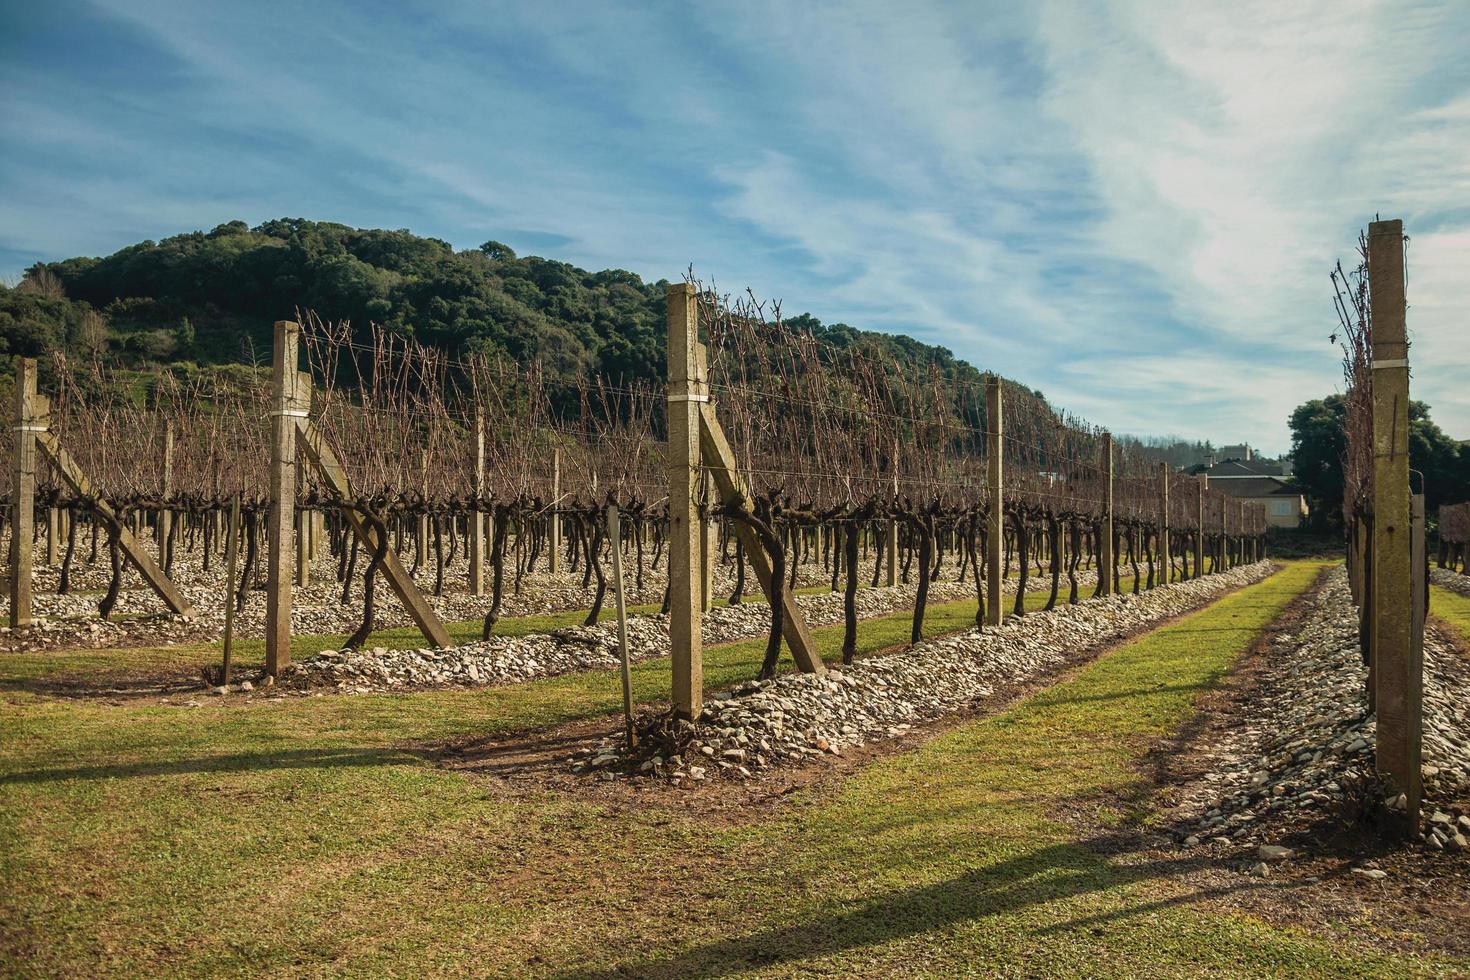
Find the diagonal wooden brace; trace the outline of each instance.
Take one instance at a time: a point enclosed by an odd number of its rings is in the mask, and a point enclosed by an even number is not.
[[[117,535],[119,545],[128,559],[137,569],[148,584],[163,600],[174,613],[187,616],[195,614],[193,607],[150,556],[145,552],[136,538],[117,516],[109,504],[101,498],[85,473],[50,431],[37,431],[36,436],[37,445],[75,495],[83,499],[92,501],[92,509]]]
[[[408,611],[425,637],[437,647],[452,646],[452,640],[440,619],[420,591],[390,544],[386,550],[381,567],[390,587]],[[299,418],[298,431],[307,460],[313,465],[328,488],[341,500],[353,500],[351,483],[343,467],[316,427],[307,418]],[[376,532],[355,508],[343,507],[342,513],[364,546],[374,553],[378,545]]]
[[[712,476],[722,500],[728,506],[740,506],[750,511],[750,497],[737,470],[735,458],[716,416],[713,403],[703,402],[700,414],[700,439],[703,464]],[[801,610],[791,590],[785,589],[783,593],[783,636],[791,649],[798,668],[804,672],[820,674],[825,673],[825,666],[811,638]],[[754,530],[742,521],[735,520],[732,527],[743,544],[744,553],[769,601],[771,594],[772,568],[765,547]]]

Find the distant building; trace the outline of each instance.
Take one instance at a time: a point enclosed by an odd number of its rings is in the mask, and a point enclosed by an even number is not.
[[[1251,447],[1247,444],[1222,446],[1217,454],[1218,459],[1227,461],[1231,460],[1252,461],[1254,453]]]
[[[1190,473],[1207,475],[1210,487],[1228,496],[1264,506],[1268,526],[1284,528],[1297,528],[1308,513],[1305,498],[1285,480],[1287,468],[1280,463],[1249,460],[1236,458],[1212,466],[1191,468]]]

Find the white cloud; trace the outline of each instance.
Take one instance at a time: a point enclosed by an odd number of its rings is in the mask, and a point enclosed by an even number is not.
[[[80,227],[124,241],[231,217],[293,213],[365,224],[387,222],[470,245],[505,229],[536,229],[571,239],[558,258],[674,278],[686,265],[831,320],[914,334],[1028,383],[1117,431],[1165,430],[1285,449],[1287,411],[1339,384],[1327,271],[1377,210],[1408,222],[1416,390],[1450,431],[1470,436],[1463,287],[1470,249],[1470,9],[1459,3],[1253,3],[1171,5],[1131,2],[963,5],[862,3],[702,5],[672,17],[634,7],[570,4],[494,11],[467,3],[389,25],[331,8],[306,8],[290,35],[258,8],[102,1],[187,63],[194,84],[160,110],[171,120],[256,135],[303,151],[260,151],[270,179],[238,187],[222,172],[214,195],[180,163],[65,187],[66,175],[34,174],[13,183],[0,210],[7,244],[70,255]],[[107,160],[174,159],[172,148],[106,119],[85,119],[86,100],[50,105],[35,92],[16,118],[58,152],[108,146]]]

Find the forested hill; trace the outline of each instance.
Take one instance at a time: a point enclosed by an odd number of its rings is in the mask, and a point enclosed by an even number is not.
[[[625,270],[586,271],[553,259],[519,256],[493,240],[476,249],[456,251],[446,242],[401,231],[367,230],[301,219],[277,219],[250,229],[243,221],[130,246],[104,258],[75,258],[34,267],[17,288],[0,290],[0,338],[4,353],[40,354],[56,349],[87,353],[103,351],[128,366],[187,361],[203,365],[259,358],[268,351],[271,322],[301,309],[363,328],[375,322],[456,354],[468,351],[503,352],[522,362],[539,357],[551,375],[565,380],[591,371],[622,378],[656,379],[664,375],[666,282],[650,283]],[[979,373],[946,350],[901,336],[863,334],[843,324],[825,325],[805,314],[788,322],[813,329],[830,343],[844,344],[861,335],[876,337],[905,362],[935,363],[947,374],[978,381]]]

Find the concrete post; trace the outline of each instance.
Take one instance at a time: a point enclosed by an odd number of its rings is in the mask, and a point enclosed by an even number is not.
[[[887,587],[897,587],[899,579],[898,571],[899,527],[897,519],[890,519],[886,524],[884,531],[886,536],[885,545],[886,564],[884,582]],[[892,493],[896,503],[899,493],[899,442],[895,440],[891,459],[892,477]]]
[[[304,587],[310,584],[311,520],[311,511],[302,508],[296,514],[296,534],[295,585]]]
[[[550,523],[550,551],[549,572],[554,575],[558,572],[561,560],[560,553],[562,545],[562,530],[560,517],[553,512]],[[561,452],[560,447],[555,447],[553,451],[552,472],[552,505],[554,510],[560,506],[560,472]]]
[[[1158,524],[1158,545],[1160,569],[1155,581],[1160,585],[1168,585],[1171,577],[1170,552],[1170,519],[1169,488],[1171,472],[1168,463],[1160,463],[1161,488]]]
[[[9,594],[10,602],[10,627],[16,628],[32,624],[32,604],[34,501],[36,466],[36,430],[44,425],[39,417],[36,359],[17,357],[15,361],[15,415],[11,483],[12,497]]]
[[[469,534],[468,551],[470,593],[477,597],[485,595],[486,589],[484,561],[486,540],[486,529],[485,516],[480,510],[471,510],[468,521]],[[483,499],[485,492],[485,419],[482,411],[477,409],[474,422],[472,487],[476,500]]]
[[[273,400],[271,416],[271,459],[269,481],[266,630],[266,673],[276,677],[291,661],[291,593],[292,535],[298,472],[296,438],[299,419],[306,417],[310,393],[301,390],[298,370],[299,325],[294,321],[277,321],[274,325],[273,373]]]
[[[1098,573],[1101,586],[1101,595],[1105,596],[1114,594],[1113,579],[1115,566],[1113,532],[1114,492],[1114,465],[1113,438],[1109,432],[1102,433],[1101,466],[1103,481],[1103,513],[1100,532]]]
[[[161,466],[161,489],[164,502],[159,511],[156,527],[157,552],[160,566],[167,567],[169,563],[169,537],[173,521],[173,514],[167,503],[173,492],[173,469],[175,442],[175,433],[172,420],[166,420],[164,424]]]
[[[1408,367],[1402,221],[1392,220],[1370,223],[1368,248],[1372,325],[1373,504],[1370,655],[1376,679],[1375,704],[1377,718],[1376,765],[1407,797],[1410,833],[1417,828],[1420,787],[1422,668],[1413,661],[1414,599],[1410,564],[1411,546],[1408,439],[1409,371]]]
[[[712,610],[714,595],[714,571],[717,561],[719,542],[719,523],[714,517],[710,516],[703,523],[703,537],[701,553],[701,587],[702,607],[705,612]]]
[[[47,508],[46,518],[47,536],[45,564],[52,567],[56,566],[59,562],[58,544],[60,537],[60,508],[53,506]]]
[[[1208,475],[1203,473],[1198,476],[1197,489],[1197,512],[1198,530],[1195,537],[1194,548],[1195,578],[1201,577],[1203,570],[1203,565],[1205,525],[1204,509],[1205,493],[1208,483]]]
[[[986,384],[987,442],[987,538],[986,547],[987,605],[985,618],[987,625],[1000,626],[1004,618],[1003,592],[1004,510],[1003,477],[1003,403],[1001,383],[999,376],[990,375]]]
[[[702,711],[702,588],[695,571],[702,545],[702,531],[697,499],[701,465],[700,434],[700,403],[708,398],[698,344],[696,293],[691,283],[671,284],[667,296],[668,356],[667,412],[669,499],[669,543],[668,566],[673,707],[680,717],[696,719]]]

